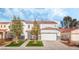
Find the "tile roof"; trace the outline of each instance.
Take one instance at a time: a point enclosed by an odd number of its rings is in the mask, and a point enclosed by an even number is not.
[[[62,29],[58,29],[61,33],[70,32],[76,29],[72,29],[60,28]]]
[[[0,22],[0,24],[9,24],[11,22]]]
[[[36,21],[40,24],[58,24],[56,22],[52,21]],[[25,21],[25,20],[23,21],[27,23],[25,24],[31,24],[35,21]]]
[[[45,28],[40,29],[42,30],[57,30],[57,28],[54,28],[49,27]]]
[[[6,31],[8,29],[0,29],[0,33],[2,31]]]
[[[36,21],[40,24],[58,24],[56,22],[52,21]],[[27,24],[33,24],[34,21],[30,21],[22,20]],[[0,22],[0,24],[8,24],[12,22],[10,22]]]

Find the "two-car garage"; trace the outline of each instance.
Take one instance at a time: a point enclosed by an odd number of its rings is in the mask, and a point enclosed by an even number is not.
[[[57,34],[55,33],[42,33],[41,35],[41,39],[44,40],[57,40]]]
[[[45,29],[41,30],[41,40],[49,40],[56,41],[57,39],[58,30],[57,30],[53,28],[43,28]]]

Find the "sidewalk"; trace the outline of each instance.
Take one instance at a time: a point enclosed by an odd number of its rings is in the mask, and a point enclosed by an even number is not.
[[[25,47],[30,40],[26,40],[20,47]]]
[[[43,40],[43,42],[44,46],[42,47],[25,47],[30,40],[25,41],[20,47],[0,47],[0,50],[79,50],[79,47],[70,47],[64,44],[59,41],[49,41],[45,40],[47,41]]]

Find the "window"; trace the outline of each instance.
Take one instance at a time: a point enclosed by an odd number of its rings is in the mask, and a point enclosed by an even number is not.
[[[2,29],[2,24],[1,27]]]
[[[7,25],[4,25],[4,29],[6,26]]]
[[[9,27],[10,29],[10,26]]]
[[[28,28],[30,28],[30,25],[28,25]]]

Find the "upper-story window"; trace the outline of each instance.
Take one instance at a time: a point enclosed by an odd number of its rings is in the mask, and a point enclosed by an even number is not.
[[[1,27],[2,29],[2,24]]]
[[[4,25],[4,29],[6,26],[7,25]]]
[[[54,26],[57,28],[57,25]]]
[[[0,25],[0,28],[5,28],[7,26],[5,25]]]
[[[30,25],[28,25],[28,28],[30,28]]]
[[[11,27],[9,26],[8,26],[9,28]]]

